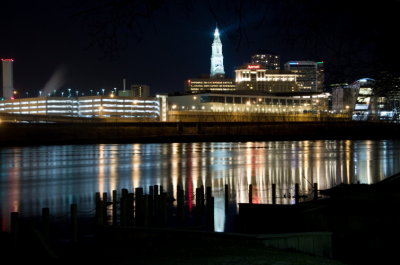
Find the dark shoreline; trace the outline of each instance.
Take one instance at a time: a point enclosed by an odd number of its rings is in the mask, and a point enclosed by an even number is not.
[[[101,144],[124,143],[155,143],[188,142],[199,142],[222,141],[226,142],[259,141],[304,140],[375,140],[400,139],[400,124],[381,122],[357,122],[353,121],[343,122],[325,121],[321,122],[163,122],[119,123],[52,123],[48,124],[42,123],[0,123],[0,146],[62,145],[69,144]]]

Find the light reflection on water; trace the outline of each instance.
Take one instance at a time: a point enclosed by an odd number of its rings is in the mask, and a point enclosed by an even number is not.
[[[90,213],[94,207],[94,192],[110,192],[115,189],[145,187],[147,192],[149,185],[162,185],[166,191],[176,194],[177,185],[183,186],[188,193],[188,204],[189,210],[193,208],[194,192],[200,185],[212,186],[215,199],[215,226],[217,231],[223,231],[225,222],[224,199],[224,185],[229,184],[231,195],[231,203],[248,202],[248,185],[253,183],[253,203],[271,203],[271,184],[275,182],[277,189],[277,203],[293,203],[293,199],[284,198],[284,195],[294,194],[294,183],[300,183],[300,193],[311,194],[312,183],[317,182],[320,189],[325,189],[341,183],[373,183],[400,171],[400,141],[290,141],[227,143],[193,143],[78,145],[2,148],[0,152],[1,167],[0,172],[0,222],[2,230],[8,230],[9,212],[20,211],[23,216],[39,216],[42,207],[50,207],[52,215],[66,215],[70,203],[78,203],[81,214]]]

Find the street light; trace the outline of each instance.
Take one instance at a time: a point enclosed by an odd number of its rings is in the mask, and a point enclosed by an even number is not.
[[[91,96],[92,96],[93,90],[94,89],[90,89]]]
[[[106,89],[102,88],[102,93],[104,97],[105,90]]]
[[[39,91],[39,97],[41,97],[42,91]]]
[[[71,88],[68,88],[68,92],[70,98],[71,96]]]

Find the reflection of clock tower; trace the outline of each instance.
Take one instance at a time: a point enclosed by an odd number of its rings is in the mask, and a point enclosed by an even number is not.
[[[214,40],[212,44],[211,68],[210,75],[211,78],[223,78],[225,73],[224,70],[223,60],[222,49],[222,44],[219,35],[219,31],[217,27],[216,28],[214,34]]]

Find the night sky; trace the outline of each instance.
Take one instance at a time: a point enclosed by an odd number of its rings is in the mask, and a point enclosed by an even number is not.
[[[122,88],[122,78],[127,78],[127,84],[138,83],[150,85],[153,93],[183,92],[183,80],[209,73],[213,33],[217,21],[221,32],[226,77],[234,77],[234,68],[250,60],[251,55],[261,50],[282,55],[282,63],[291,60],[325,61],[327,83],[342,82],[351,82],[358,78],[373,77],[382,70],[399,71],[395,62],[399,60],[398,43],[393,37],[398,33],[400,4],[398,0],[369,1],[337,1],[297,0],[263,1],[224,0],[208,1],[203,0],[147,1],[143,0],[113,1],[64,1],[33,1],[7,0],[0,3],[0,58],[14,58],[14,87],[23,95],[37,95],[40,90],[60,87],[60,91],[70,88],[88,93],[91,88],[95,91],[102,89]]]

